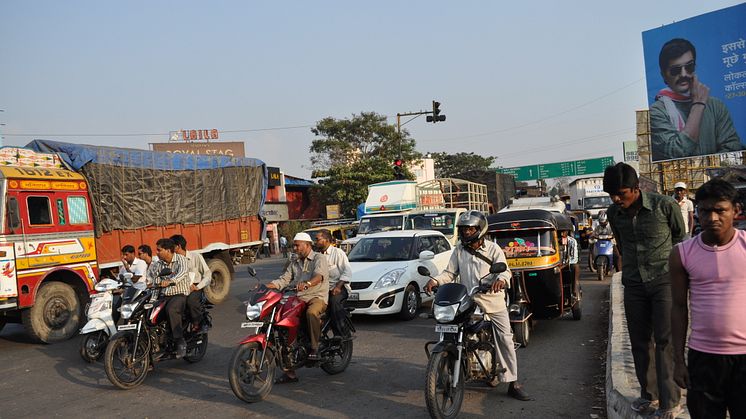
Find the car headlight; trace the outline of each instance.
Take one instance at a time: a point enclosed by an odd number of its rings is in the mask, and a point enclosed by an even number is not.
[[[249,304],[247,305],[246,316],[247,320],[254,320],[258,319],[261,313],[262,307],[266,304],[266,300],[253,305]]]
[[[395,285],[400,278],[406,270],[406,268],[399,268],[390,271],[384,274],[375,284],[374,288],[381,288],[390,286]]]
[[[134,310],[136,306],[136,304],[123,304],[120,309],[121,315],[123,319],[129,319],[133,313]]]
[[[458,310],[460,303],[456,303],[451,305],[443,306],[435,304],[433,307],[433,314],[436,321],[441,323],[445,322],[449,322],[453,321]]]

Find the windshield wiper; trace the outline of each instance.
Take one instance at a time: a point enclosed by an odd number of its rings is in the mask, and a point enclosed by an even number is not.
[[[350,258],[349,260],[350,262],[361,261],[374,261],[378,259],[367,257],[358,257],[356,258]]]

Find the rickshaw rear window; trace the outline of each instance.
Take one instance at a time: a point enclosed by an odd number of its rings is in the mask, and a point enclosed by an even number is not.
[[[504,252],[507,258],[532,257],[549,256],[556,253],[554,237],[554,230],[517,230],[513,231],[506,231],[491,233],[492,240],[500,246]]]

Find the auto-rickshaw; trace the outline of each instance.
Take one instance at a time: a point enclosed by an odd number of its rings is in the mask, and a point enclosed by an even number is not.
[[[572,234],[573,226],[570,217],[562,213],[537,209],[502,212],[488,216],[488,236],[503,249],[513,276],[508,296],[509,314],[516,342],[526,347],[529,341],[529,332],[533,321],[537,319],[551,319],[559,317],[571,311],[574,320],[579,320],[582,316],[580,287],[575,282],[575,274],[569,270],[569,257],[567,249],[567,236]]]
[[[589,239],[593,230],[592,219],[591,212],[584,210],[571,210],[570,212],[571,216],[575,219],[576,223],[575,236],[581,249],[587,249],[589,246]]]

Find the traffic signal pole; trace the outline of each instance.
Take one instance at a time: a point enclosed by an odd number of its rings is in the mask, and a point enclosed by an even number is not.
[[[431,122],[435,123],[440,121],[441,122],[446,120],[446,115],[440,115],[440,102],[433,100],[432,105],[433,109],[430,111],[408,112],[406,113],[397,113],[397,131],[399,138],[399,160],[401,160],[402,156],[401,117],[404,116],[412,116],[416,117],[422,115],[427,115],[427,122]],[[405,124],[409,122],[408,120]]]

